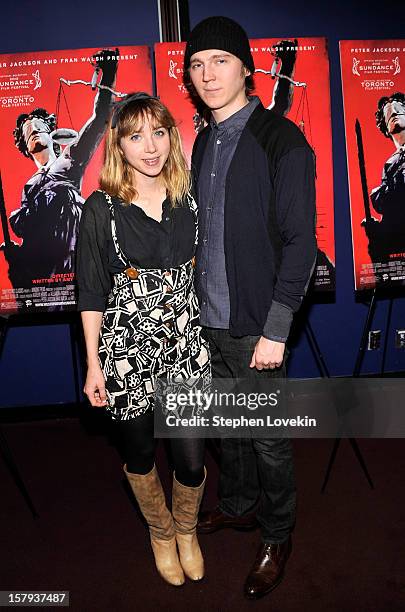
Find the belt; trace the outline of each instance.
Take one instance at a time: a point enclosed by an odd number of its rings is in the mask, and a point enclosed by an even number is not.
[[[133,267],[129,267],[123,271],[131,280],[136,280],[140,274],[139,270]],[[192,267],[195,268],[195,257],[193,257],[191,261]]]

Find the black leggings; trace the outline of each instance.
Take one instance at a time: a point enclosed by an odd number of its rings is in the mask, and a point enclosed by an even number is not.
[[[120,443],[128,471],[137,474],[148,474],[154,466],[156,442],[154,438],[154,418],[152,410],[148,410],[143,414],[128,420],[116,421]],[[204,478],[204,454],[205,448],[204,439],[180,439],[172,438],[170,443],[176,479],[185,486],[194,487],[199,486]]]

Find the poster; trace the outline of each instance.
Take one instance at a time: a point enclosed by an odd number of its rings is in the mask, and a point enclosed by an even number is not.
[[[0,315],[21,312],[61,311],[75,309],[75,251],[78,226],[86,197],[97,187],[103,152],[102,143],[113,102],[125,94],[139,89],[152,93],[152,78],[148,46],[112,46],[104,49],[95,48],[0,55],[0,166],[3,197],[0,202]]]
[[[405,285],[405,40],[357,40],[340,42],[340,48],[350,202],[355,284],[355,289],[360,290],[384,287],[390,288]]]
[[[332,151],[330,101],[329,63],[326,38],[279,39],[250,39],[251,48],[256,68],[254,94],[258,95],[265,107],[272,107],[292,120],[302,129],[315,152],[317,161],[317,227],[318,255],[317,268],[314,277],[314,288],[318,291],[330,291],[335,289],[335,266]],[[193,142],[202,121],[191,101],[183,84],[183,67],[184,43],[159,43],[155,45],[156,79],[158,94],[175,116],[181,133],[186,156],[190,160]]]

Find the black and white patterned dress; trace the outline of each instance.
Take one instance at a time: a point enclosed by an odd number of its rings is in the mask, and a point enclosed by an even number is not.
[[[105,378],[109,412],[114,419],[126,420],[136,417],[153,408],[157,379],[164,376],[168,382],[174,381],[199,380],[208,387],[211,375],[208,345],[201,335],[198,304],[193,283],[193,259],[174,267],[164,268],[141,268],[132,264],[123,251],[118,240],[114,202],[109,195],[103,192],[110,213],[111,233],[114,250],[124,269],[136,268],[137,278],[130,278],[125,271],[114,273],[112,287],[107,299],[107,305],[103,315],[99,346],[99,360]],[[193,213],[195,221],[195,243],[197,239],[197,211],[194,199],[190,194],[187,198],[187,204]],[[83,284],[83,271],[78,274],[79,288],[79,307],[81,279]]]

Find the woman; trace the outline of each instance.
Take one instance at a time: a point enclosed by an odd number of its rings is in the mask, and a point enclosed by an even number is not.
[[[203,560],[196,536],[196,521],[205,481],[204,442],[200,439],[173,439],[171,443],[175,472],[173,479],[172,513],[167,509],[163,490],[154,464],[153,407],[157,378],[210,380],[210,366],[207,346],[200,334],[197,302],[193,287],[193,259],[197,230],[196,207],[190,192],[190,176],[182,151],[179,134],[170,111],[156,98],[138,91],[115,105],[106,142],[105,158],[100,180],[101,190],[93,193],[85,203],[79,234],[77,273],[79,293],[78,307],[81,313],[86,343],[88,371],[84,390],[93,406],[105,406],[117,424],[126,461],[124,471],[148,525],[157,569],[164,579],[172,585],[184,584],[184,573],[193,580],[200,580],[204,574]]]

